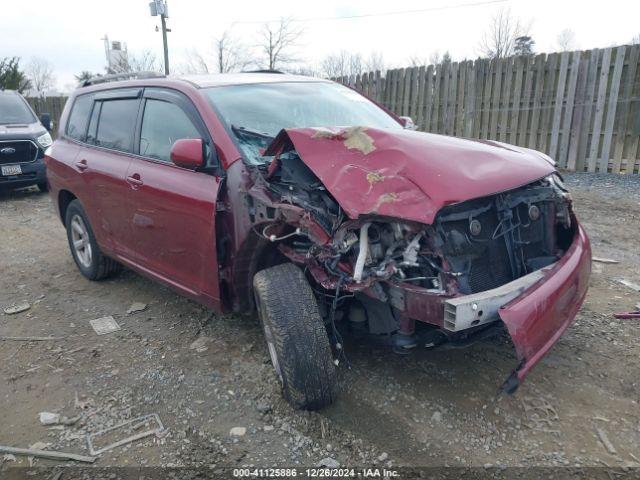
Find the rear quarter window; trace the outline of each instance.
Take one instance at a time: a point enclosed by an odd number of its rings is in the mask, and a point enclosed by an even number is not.
[[[76,98],[73,105],[66,128],[66,135],[71,138],[80,141],[85,141],[86,139],[87,124],[90,115],[93,102],[93,96],[89,95],[83,95]]]
[[[139,103],[139,99],[126,99],[106,100],[101,102],[102,104],[98,121],[95,144],[102,147],[128,152],[132,152],[133,139],[133,135],[135,128]]]

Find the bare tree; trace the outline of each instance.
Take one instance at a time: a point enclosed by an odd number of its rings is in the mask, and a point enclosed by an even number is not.
[[[575,36],[575,32],[568,28],[561,31],[557,38],[557,43],[560,50],[564,52],[569,51],[575,50],[577,47]]]
[[[361,74],[365,69],[362,55],[358,53],[355,54],[342,50],[340,52],[326,56],[321,63],[321,69],[325,77],[330,78],[334,78]]]
[[[365,61],[365,67],[366,71],[373,72],[378,71],[382,71],[386,70],[386,64],[382,53],[373,51]]]
[[[430,54],[428,58],[411,58],[412,66],[435,65],[443,64],[452,62],[452,57],[448,51],[441,53],[438,49]]]
[[[162,71],[161,65],[160,65],[155,54],[149,50],[144,50],[138,55],[130,55],[128,60],[130,69],[128,70],[131,72],[140,72],[151,71],[158,72]]]
[[[636,35],[631,39],[631,44],[636,45],[636,44],[640,44],[640,34]]]
[[[110,65],[107,69],[107,73],[112,74],[144,72],[162,72],[162,67],[155,54],[151,51],[147,49],[136,55],[125,51],[123,55],[120,56],[114,61]]]
[[[56,82],[52,65],[45,59],[38,57],[33,57],[25,67],[26,74],[30,81],[32,89],[38,95],[43,96],[45,91],[54,87]]]
[[[217,66],[218,73],[226,73],[244,70],[255,63],[247,50],[246,46],[237,41],[229,31],[225,31],[222,35],[215,40],[215,46]]]
[[[480,50],[483,55],[490,58],[502,58],[507,57],[513,54],[516,38],[526,36],[527,32],[530,28],[524,26],[520,21],[512,16],[510,10],[501,9],[492,19],[488,30],[485,34],[480,43]]]
[[[313,77],[321,77],[323,76],[316,66],[308,64],[301,64],[299,65],[291,66],[286,68],[285,71],[290,74],[306,76]]]
[[[186,61],[181,65],[176,68],[180,73],[189,74],[203,74],[210,73],[212,70],[206,58],[195,49],[186,52]]]
[[[294,62],[297,60],[290,51],[297,46],[299,40],[303,33],[303,30],[294,26],[292,19],[282,18],[277,25],[265,23],[259,35],[259,39],[258,46],[266,58],[266,65],[268,69],[275,70],[280,65]]]

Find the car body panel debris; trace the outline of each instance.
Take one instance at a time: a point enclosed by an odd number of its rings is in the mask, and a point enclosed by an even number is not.
[[[90,323],[97,335],[102,335],[108,334],[110,333],[121,330],[121,328],[112,315],[95,319],[90,321]]]
[[[20,313],[30,309],[31,305],[27,302],[19,302],[8,306],[3,309],[4,313],[10,315]]]
[[[90,454],[93,455],[99,455],[105,452],[113,449],[153,435],[161,435],[164,431],[164,427],[158,415],[156,413],[138,417],[109,428],[104,429],[94,433],[88,434],[86,438]],[[113,435],[123,431],[123,433],[130,433],[136,431],[145,426],[146,430],[131,435],[101,447],[95,447],[95,441],[107,435]]]
[[[145,303],[138,302],[134,302],[129,308],[127,311],[127,314],[131,314],[145,311],[147,309],[148,305]]]

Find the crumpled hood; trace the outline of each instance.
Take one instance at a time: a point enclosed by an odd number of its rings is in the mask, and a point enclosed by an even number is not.
[[[300,128],[282,130],[266,151],[265,155],[274,155],[287,149],[290,142],[301,159],[323,183],[350,218],[371,214],[394,217],[431,224],[439,210],[447,205],[516,188],[544,177],[556,171],[553,165],[539,152],[496,142],[468,140],[408,130],[384,130],[362,127],[343,128]]]

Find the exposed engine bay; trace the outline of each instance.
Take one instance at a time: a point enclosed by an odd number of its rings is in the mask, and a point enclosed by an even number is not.
[[[497,320],[497,313],[485,311],[485,317],[461,327],[446,321],[446,299],[488,291],[527,276],[556,262],[570,246],[574,233],[571,199],[558,174],[554,174],[516,189],[446,206],[439,211],[431,225],[372,214],[349,219],[336,200],[292,147],[275,155],[271,162],[252,168],[253,185],[247,196],[250,218],[256,235],[277,245],[278,250],[291,261],[303,267],[315,290],[327,324],[347,317],[352,326],[380,335],[394,335],[394,349],[401,351],[416,346],[416,322],[438,330],[437,341],[432,335],[427,343],[441,343],[444,337],[454,337],[464,328],[463,336]]]

